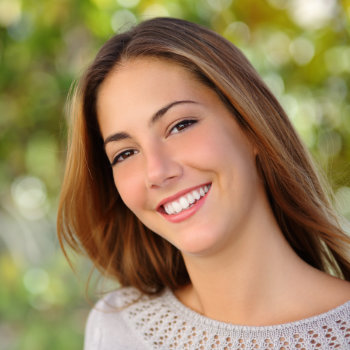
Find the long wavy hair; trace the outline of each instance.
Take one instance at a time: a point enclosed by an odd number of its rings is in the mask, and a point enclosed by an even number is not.
[[[65,173],[60,197],[57,226],[59,239],[64,250],[65,242],[74,250],[87,253],[98,269],[108,276],[116,278],[122,286],[133,286],[148,294],[159,293],[165,286],[174,290],[189,283],[189,277],[180,251],[158,235],[147,228],[126,206],[121,199],[114,184],[111,168],[105,153],[97,119],[96,104],[100,85],[112,70],[124,61],[137,58],[150,57],[167,60],[183,67],[196,76],[199,80],[213,89],[227,106],[245,134],[258,151],[256,165],[265,187],[275,217],[289,244],[304,261],[316,268],[346,280],[350,280],[350,239],[342,229],[337,216],[333,209],[326,190],[306,150],[281,106],[243,54],[231,43],[212,31],[193,23],[173,18],[157,18],[143,22],[125,33],[116,35],[106,42],[75,88],[71,104],[71,120]]]

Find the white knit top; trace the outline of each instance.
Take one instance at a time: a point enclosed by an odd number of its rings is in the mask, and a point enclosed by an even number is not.
[[[109,294],[98,302],[95,307],[90,313],[86,327],[85,344],[84,350],[113,350],[182,349],[268,349],[289,350],[296,349],[300,350],[319,349],[350,349],[350,301],[325,313],[309,318],[294,322],[273,326],[262,326],[256,327],[235,325],[213,320],[196,313],[182,304],[170,290],[166,290],[160,296],[152,297],[142,295],[133,288],[123,288]]]

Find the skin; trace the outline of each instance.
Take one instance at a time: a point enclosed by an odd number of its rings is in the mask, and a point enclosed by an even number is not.
[[[100,130],[105,142],[106,153],[113,166],[113,174],[116,187],[124,202],[146,226],[172,243],[182,252],[192,284],[175,292],[180,301],[196,311],[214,319],[234,323],[250,325],[266,325],[293,321],[326,311],[350,299],[349,283],[334,278],[309,266],[296,255],[286,241],[273,215],[255,165],[256,150],[246,138],[231,113],[212,90],[196,80],[191,74],[175,64],[150,58],[143,58],[125,62],[112,72],[105,80],[99,90],[97,107]],[[176,223],[170,221],[159,211],[159,203],[178,193],[205,184],[212,184],[202,206],[195,210],[194,214]]]

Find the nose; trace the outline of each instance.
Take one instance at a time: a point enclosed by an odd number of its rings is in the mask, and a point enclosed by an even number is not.
[[[173,154],[167,150],[165,146],[161,144],[155,144],[146,151],[144,151],[145,157],[145,173],[146,185],[150,188],[158,188],[163,187],[181,177],[183,169],[180,162],[176,161]]]

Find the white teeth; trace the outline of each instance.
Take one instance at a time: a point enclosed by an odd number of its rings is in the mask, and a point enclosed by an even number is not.
[[[189,203],[185,197],[181,197],[179,200],[179,202],[181,205],[183,209],[187,209],[189,207]]]
[[[165,205],[164,208],[167,214],[170,215],[174,213],[175,212],[171,203],[169,203]]]
[[[174,209],[176,213],[180,213],[182,211],[182,207],[179,203],[175,201],[175,202],[172,203]]]
[[[200,195],[198,191],[194,190],[192,193],[193,197],[197,200],[201,199],[200,198]]]
[[[176,201],[171,202],[166,204],[163,206],[165,211],[168,215],[177,214],[186,209],[196,201],[198,200],[206,194],[209,190],[211,186],[212,185],[207,185],[205,186],[200,188],[196,190],[194,190],[186,195],[181,197]]]
[[[190,194],[187,194],[187,199],[190,204],[193,204],[195,201],[195,199],[192,194],[188,193]]]

